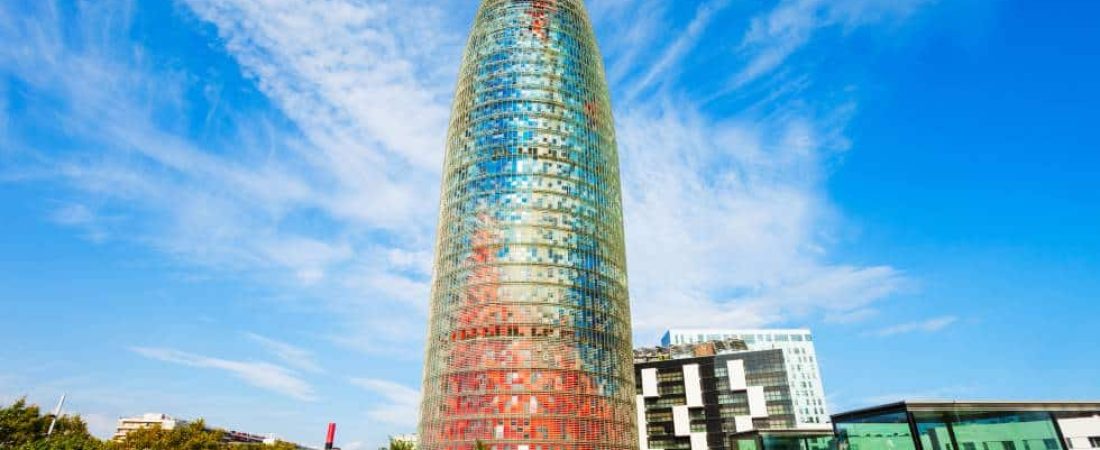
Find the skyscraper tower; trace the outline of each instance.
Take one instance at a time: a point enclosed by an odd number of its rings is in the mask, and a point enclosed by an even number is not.
[[[471,450],[479,440],[490,450],[632,450],[638,446],[618,157],[604,71],[583,0],[482,0],[463,60],[449,129],[435,260],[419,434],[422,450]]]

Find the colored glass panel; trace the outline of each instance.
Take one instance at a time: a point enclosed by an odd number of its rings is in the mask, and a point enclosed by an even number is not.
[[[1062,446],[1050,414],[1045,412],[1022,412],[1018,413],[962,413],[952,419],[953,432],[959,449],[988,450],[1061,450]]]
[[[838,435],[839,448],[847,450],[915,450],[915,446],[905,411],[861,418],[835,424]]]
[[[468,42],[459,77],[448,135],[433,281],[419,436],[423,450],[472,450],[479,441],[491,450],[624,450],[637,448],[629,303],[627,293],[618,157],[604,71],[582,0],[483,0]]]

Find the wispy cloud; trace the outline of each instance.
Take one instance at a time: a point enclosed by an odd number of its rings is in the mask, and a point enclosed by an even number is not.
[[[933,0],[781,0],[774,9],[753,19],[740,45],[739,54],[748,61],[731,81],[731,89],[739,88],[777,69],[797,51],[810,42],[814,33],[823,28],[839,26],[849,29],[890,19],[901,20]]]
[[[284,363],[296,369],[308,372],[317,373],[325,372],[318,363],[312,352],[302,348],[284,342],[269,338],[253,333],[245,333],[246,337],[262,346],[262,347]]]
[[[436,67],[457,65],[459,51],[439,46],[458,45],[461,34],[438,34],[431,25],[441,15],[436,6],[391,9],[380,2],[266,3],[244,2],[191,3],[198,18],[215,25],[228,52],[278,108],[274,111],[250,109],[223,99],[221,77],[166,70],[129,39],[130,11],[114,3],[80,3],[72,20],[45,2],[28,6],[35,14],[16,14],[10,5],[0,7],[3,40],[22,44],[0,48],[0,70],[24,83],[29,94],[57,101],[31,103],[29,115],[51,116],[52,132],[67,138],[61,145],[46,148],[24,145],[0,161],[0,178],[12,180],[62,183],[74,194],[53,213],[56,221],[85,231],[98,243],[120,238],[146,244],[192,266],[255,279],[296,296],[315,299],[348,319],[335,325],[354,330],[368,328],[370,317],[400,317],[411,340],[398,332],[392,342],[410,344],[421,338],[426,299],[425,255],[430,253],[436,201],[439,169],[450,84]],[[183,126],[163,120],[164,116],[202,122]],[[197,137],[183,131],[193,124],[203,132]],[[212,128],[213,118],[233,126]],[[379,346],[378,337],[356,347]],[[416,36],[416,42],[399,40],[398,36]]]
[[[636,76],[655,56],[651,50],[662,41],[661,36],[666,36],[668,24],[666,16],[672,4],[665,0],[593,0],[586,2],[595,27],[602,31],[601,49],[608,64],[607,75],[612,86],[618,87],[624,84],[626,79]]]
[[[880,337],[884,337],[921,332],[926,333],[933,333],[943,330],[956,323],[959,319],[955,316],[944,316],[942,317],[934,318],[921,321],[910,322],[891,326],[880,329],[870,334],[872,334]]]
[[[961,396],[972,395],[975,391],[974,387],[964,386],[949,386],[946,387],[912,391],[895,392],[875,395],[863,398],[859,400],[860,406],[866,406],[877,405],[908,400],[941,400],[958,398]]]
[[[335,194],[324,204],[340,217],[415,235],[429,229],[419,222],[434,213],[434,204],[415,200],[435,196],[451,90],[449,81],[432,68],[457,66],[457,57],[440,49],[456,50],[459,36],[416,34],[415,42],[399,38],[407,31],[426,31],[441,12],[433,8],[391,8],[382,2],[345,1],[315,2],[266,2],[236,0],[223,2],[185,1],[200,18],[217,26],[229,52],[259,81],[260,87],[314,144],[314,161],[339,183]]]
[[[904,275],[888,266],[863,267],[830,263],[821,230],[828,229],[832,212],[821,190],[823,160],[839,146],[831,121],[792,114],[783,118],[714,121],[679,102],[650,105],[621,118],[619,127],[623,158],[626,223],[636,326],[642,333],[655,333],[663,326],[758,326],[808,316],[821,311],[836,315],[858,310],[899,290],[904,284]]]
[[[65,100],[66,107],[54,112],[90,158],[57,153],[37,155],[39,169],[75,188],[75,199],[58,216],[81,212],[79,225],[102,236],[135,239],[195,265],[258,276],[320,302],[343,318],[332,341],[362,349],[407,355],[423,339],[439,173],[448,106],[465,29],[438,25],[452,23],[442,4],[337,0],[324,2],[230,0],[223,2],[184,1],[197,20],[213,25],[226,52],[276,107],[275,112],[241,109],[221,99],[219,81],[161,70],[125,41],[128,16],[107,6],[83,3],[75,33],[88,35],[90,44],[72,45],[60,30],[70,25],[48,9],[36,20],[13,21],[3,36],[24,46],[3,48],[2,68],[42,92]],[[646,0],[602,0],[592,4],[596,20],[622,27],[622,35],[655,39],[659,30],[682,28],[684,32],[658,50],[641,52],[639,42],[612,40],[609,67],[629,67],[644,59],[649,69],[621,81],[644,89],[661,79],[661,93],[617,103],[634,311],[639,331],[650,334],[667,325],[735,324],[760,325],[824,315],[850,318],[903,287],[902,272],[885,265],[860,266],[832,261],[829,250],[835,214],[824,191],[824,165],[831,155],[848,147],[843,131],[854,105],[822,105],[825,114],[777,103],[764,118],[748,114],[717,120],[677,93],[679,74],[672,69],[688,54],[724,2],[705,4],[683,28],[669,21],[666,6]],[[874,1],[786,0],[753,21],[740,49],[760,65],[748,78],[778,67],[823,24],[860,24],[909,11]],[[185,105],[234,123],[233,131],[198,141],[157,118],[184,115]],[[116,34],[96,35],[100,29],[117,29]],[[187,96],[197,88],[205,99]],[[101,217],[124,217],[105,224]]]
[[[172,349],[163,348],[133,347],[132,351],[144,357],[168,363],[191,367],[219,370],[230,374],[242,380],[251,385],[301,400],[308,401],[316,400],[314,390],[310,384],[285,367],[265,362],[239,361],[203,356]]]
[[[449,105],[472,4],[463,0],[199,1],[179,0],[181,16],[218,34],[207,43],[247,76],[248,86],[232,85],[213,68],[171,65],[131,40],[132,9],[119,2],[79,2],[68,20],[47,2],[24,2],[33,13],[16,12],[19,2],[0,3],[0,40],[19,44],[0,46],[0,70],[41,101],[29,105],[52,128],[35,130],[65,138],[55,146],[12,145],[0,147],[0,179],[58,183],[72,192],[52,218],[101,238],[137,241],[199,270],[210,269],[322,305],[335,319],[332,342],[388,356],[387,360],[415,368],[424,331],[443,142]],[[871,318],[879,302],[907,286],[906,274],[886,262],[852,263],[834,256],[844,223],[828,200],[826,166],[849,146],[844,132],[856,101],[798,97],[810,76],[794,57],[830,26],[842,31],[910,16],[924,0],[784,0],[750,20],[745,35],[735,34],[737,71],[697,76],[707,65],[684,67],[726,3],[709,3],[676,19],[668,0],[593,0],[588,3],[601,31],[613,91],[640,95],[614,99],[621,152],[631,289],[636,329],[646,341],[663,327],[680,325],[749,326],[816,320],[850,323]],[[135,348],[138,355],[183,366],[222,371],[257,387],[304,400],[317,397],[301,374],[321,369],[305,349],[258,335],[249,336],[281,360],[280,364],[222,359],[159,348]],[[789,74],[733,116],[715,118],[701,99],[687,96],[684,78],[728,77],[734,89],[779,73]],[[362,377],[353,383],[379,396],[383,404],[370,410],[371,419],[412,428],[420,393],[404,384]],[[233,103],[232,91],[254,89],[267,101],[261,109]],[[15,139],[25,120],[0,114],[0,139]],[[0,112],[7,93],[0,82]]]
[[[703,3],[698,6],[694,17],[683,32],[678,35],[663,51],[657,59],[649,68],[633,85],[628,91],[627,96],[628,101],[632,101],[638,95],[654,85],[657,80],[667,78],[676,79],[668,76],[671,69],[677,66],[678,62],[696,45],[716,14],[729,4],[729,0],[719,0]]]
[[[385,380],[369,378],[354,378],[350,382],[382,398],[384,402],[369,408],[368,415],[371,419],[387,424],[406,427],[411,430],[416,426],[421,395],[419,391],[401,384]]]

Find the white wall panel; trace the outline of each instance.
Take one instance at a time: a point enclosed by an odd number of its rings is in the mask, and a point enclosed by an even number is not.
[[[768,413],[764,391],[764,386],[752,386],[747,388],[750,417],[757,418],[768,417]]]
[[[674,434],[677,436],[690,436],[690,418],[688,406],[675,406],[672,408],[674,427]]]
[[[695,432],[690,434],[690,445],[691,450],[708,450],[707,434],[703,432]]]
[[[657,370],[656,368],[647,368],[641,370],[642,380],[642,386],[643,396],[647,398],[654,397],[659,397]]]
[[[698,364],[683,365],[684,384],[687,406],[692,407],[704,407],[703,400],[700,373]]]
[[[746,378],[745,368],[743,360],[727,360],[726,362],[728,378],[729,378],[730,388],[733,391],[743,391],[748,388]]]
[[[645,399],[644,395],[637,395],[636,398],[637,422],[638,430],[639,450],[648,450],[648,424],[646,418],[646,413]]]
[[[735,430],[737,433],[754,430],[753,424],[751,416],[735,416]]]

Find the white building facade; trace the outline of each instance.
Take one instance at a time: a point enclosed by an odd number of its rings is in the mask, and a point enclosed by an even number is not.
[[[186,421],[175,419],[165,414],[153,413],[149,413],[139,416],[119,418],[117,426],[113,439],[117,441],[122,440],[129,433],[136,430],[150,427],[157,426],[164,430],[172,430],[179,426],[187,425]]]
[[[829,428],[830,420],[823,385],[811,331],[807,329],[669,329],[661,339],[661,346],[692,344],[720,340],[736,339],[744,341],[749,350],[782,350],[795,414],[796,427],[806,429]]]

